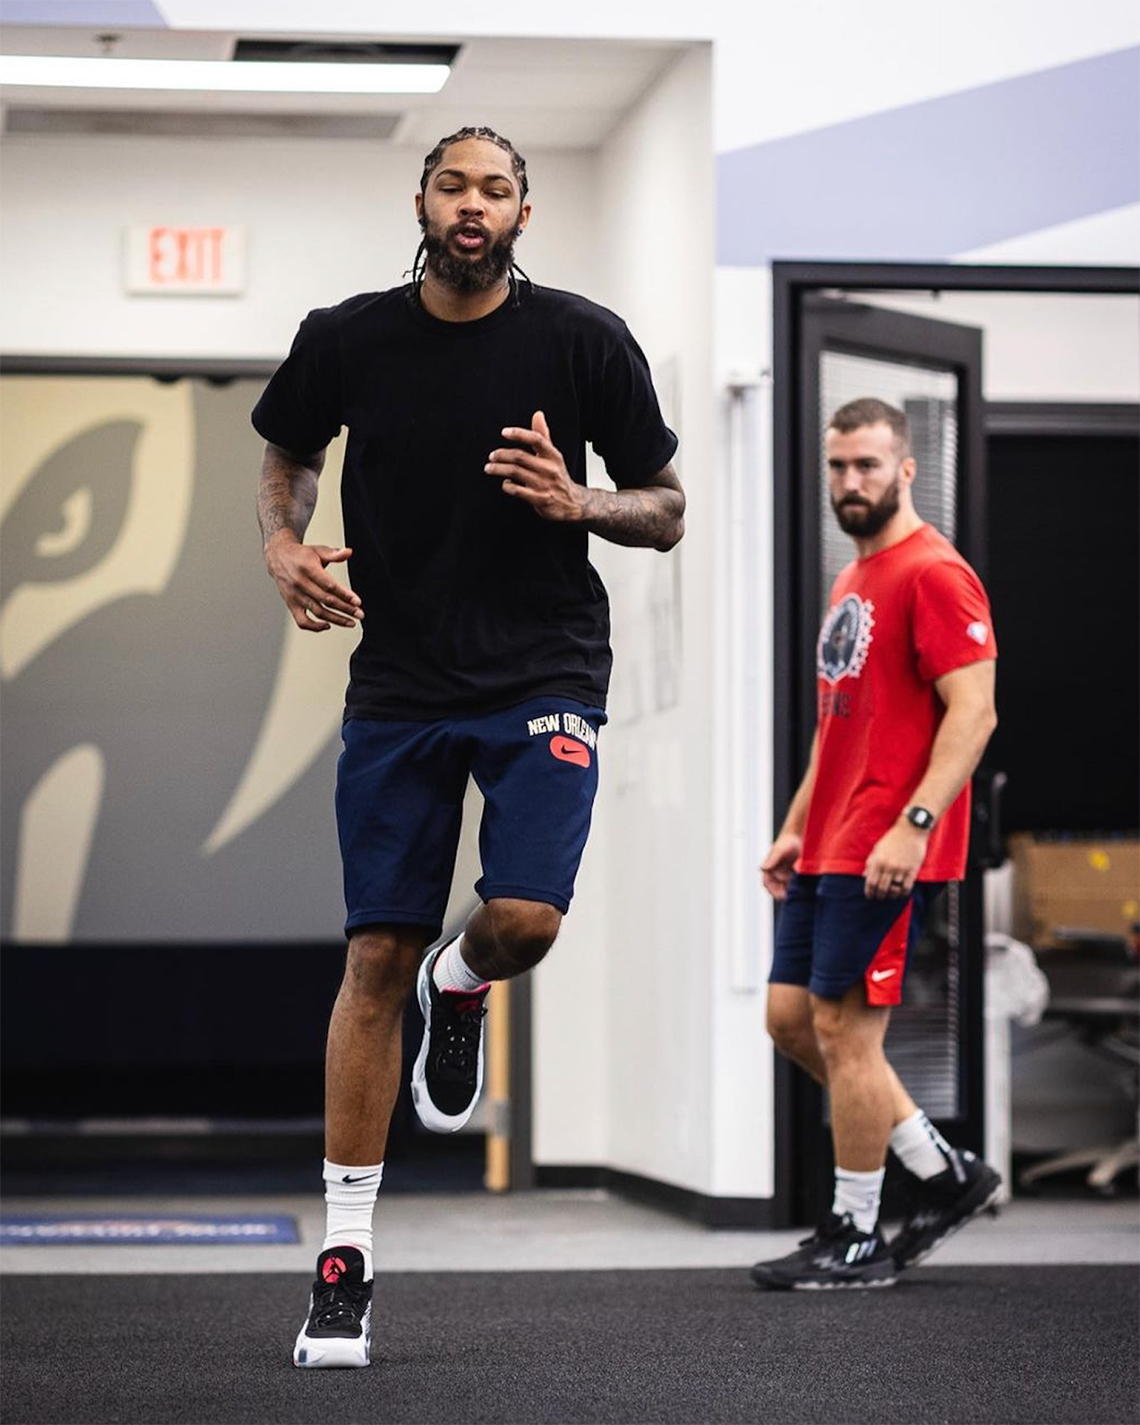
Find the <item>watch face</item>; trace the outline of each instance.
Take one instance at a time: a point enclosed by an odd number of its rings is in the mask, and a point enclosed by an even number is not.
[[[927,809],[920,807],[910,807],[906,814],[911,823],[920,829],[927,829],[933,826],[935,818]]]

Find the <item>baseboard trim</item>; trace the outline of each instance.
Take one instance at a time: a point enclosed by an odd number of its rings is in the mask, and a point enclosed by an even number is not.
[[[711,1228],[750,1230],[772,1230],[777,1223],[772,1199],[735,1197],[715,1197],[637,1174],[602,1166],[580,1165],[535,1165],[535,1187],[566,1188],[603,1188],[623,1197],[671,1212],[675,1215]]]

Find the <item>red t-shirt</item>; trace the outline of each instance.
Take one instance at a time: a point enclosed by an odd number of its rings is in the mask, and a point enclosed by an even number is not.
[[[927,768],[933,741],[945,708],[933,683],[947,672],[997,655],[987,596],[978,577],[950,542],[927,523],[901,542],[846,567],[837,577],[817,647],[819,755],[798,870],[807,874],[863,874],[869,852],[904,810]],[[969,832],[970,792],[968,785],[932,831],[919,880],[960,879],[964,873]]]

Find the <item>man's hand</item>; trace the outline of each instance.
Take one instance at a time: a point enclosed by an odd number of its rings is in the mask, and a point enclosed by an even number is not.
[[[781,832],[772,845],[760,867],[764,887],[775,900],[780,901],[785,899],[795,863],[802,851],[802,838],[790,832]]]
[[[578,522],[583,518],[587,491],[571,479],[562,455],[550,438],[550,431],[543,412],[538,411],[533,414],[531,429],[511,427],[502,429],[503,438],[522,444],[524,449],[496,449],[491,452],[485,467],[485,472],[503,480],[503,494],[524,500],[543,519],[558,522]]]
[[[351,549],[301,543],[290,530],[278,530],[266,543],[264,552],[267,567],[297,626],[304,631],[325,631],[333,624],[349,628],[355,627],[364,614],[359,596],[325,573],[328,564],[345,562],[352,553]]]
[[[926,856],[929,834],[915,827],[905,820],[900,820],[887,831],[874,846],[868,858],[864,872],[866,898],[881,899],[904,897],[910,893]]]

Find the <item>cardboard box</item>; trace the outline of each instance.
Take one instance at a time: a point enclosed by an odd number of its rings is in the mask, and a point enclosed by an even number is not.
[[[1140,839],[1047,839],[1021,833],[1010,838],[1009,848],[1013,866],[1014,935],[1039,949],[1072,942],[1071,931],[1128,936],[1140,916]]]

